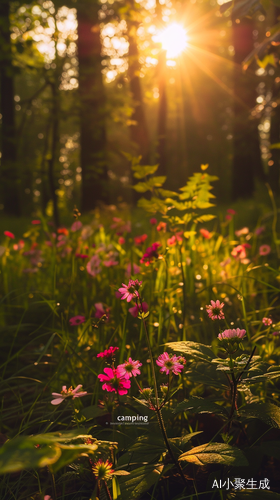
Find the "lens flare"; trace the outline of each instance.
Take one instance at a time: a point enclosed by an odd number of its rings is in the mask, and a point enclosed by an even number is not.
[[[186,31],[183,26],[177,23],[173,23],[166,28],[155,36],[154,39],[157,42],[161,42],[163,50],[166,50],[166,54],[167,58],[175,58],[180,55],[181,52],[185,50],[187,46],[188,38]]]

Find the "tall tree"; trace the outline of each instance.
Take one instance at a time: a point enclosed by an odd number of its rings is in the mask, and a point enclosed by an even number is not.
[[[234,104],[233,145],[232,196],[234,200],[240,197],[249,197],[253,194],[256,176],[264,181],[265,176],[263,169],[260,146],[258,127],[258,120],[252,118],[251,113],[251,109],[255,106],[257,94],[255,89],[256,85],[256,80],[254,76],[249,77],[247,74],[242,73],[241,65],[247,55],[254,49],[253,40],[253,35],[254,23],[252,19],[244,18],[241,20],[233,20],[233,42],[235,53],[234,60],[235,66],[233,78],[235,99]]]
[[[10,0],[1,0],[0,5],[0,75],[1,97],[2,130],[1,139],[1,197],[3,201],[4,209],[7,214],[20,216],[20,208],[19,187],[18,183],[19,179],[17,171],[17,148],[14,101],[14,70],[12,62],[12,54],[10,32]]]
[[[100,28],[98,16],[99,4],[97,0],[90,1],[86,0],[79,0],[77,4],[78,36],[77,44],[78,48],[79,72],[80,114],[80,137],[81,157],[82,179],[82,194],[81,207],[84,212],[94,208],[99,201],[109,203],[108,177],[107,170],[106,137],[105,118],[106,120],[105,103],[105,94],[102,76]]]
[[[132,95],[134,107],[133,113],[131,118],[133,123],[130,127],[130,133],[131,139],[138,147],[138,153],[142,155],[142,163],[145,164],[149,163],[149,151],[150,147],[148,127],[145,114],[142,89],[141,86],[140,75],[141,65],[139,61],[139,54],[137,36],[137,30],[140,24],[139,18],[140,14],[137,12],[134,0],[130,0],[130,4],[129,15],[127,21],[128,40],[129,44],[128,62],[129,64],[128,73],[130,85],[130,90]]]

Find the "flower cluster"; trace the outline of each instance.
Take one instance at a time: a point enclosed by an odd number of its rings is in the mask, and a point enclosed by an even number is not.
[[[154,257],[156,260],[159,256],[158,251],[158,248],[162,245],[158,242],[156,242],[152,244],[152,246],[147,248],[143,256],[140,261],[140,263],[144,263],[147,267],[151,262],[152,264]]]
[[[105,375],[103,374],[99,374],[98,377],[101,382],[106,382],[102,385],[102,389],[110,392],[114,392],[120,395],[126,395],[131,386],[131,382],[127,378],[127,377],[123,375],[123,370],[119,367],[116,368],[104,368]]]

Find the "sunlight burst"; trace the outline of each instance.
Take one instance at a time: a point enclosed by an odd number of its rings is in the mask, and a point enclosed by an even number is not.
[[[167,58],[174,58],[180,55],[181,53],[187,46],[188,37],[186,31],[183,26],[177,23],[173,23],[166,28],[157,35],[154,39],[162,44],[162,48],[166,51]]]

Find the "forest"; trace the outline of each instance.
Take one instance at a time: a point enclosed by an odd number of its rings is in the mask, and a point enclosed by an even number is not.
[[[280,61],[280,0],[31,0],[0,0],[0,396],[0,500],[280,500]]]

